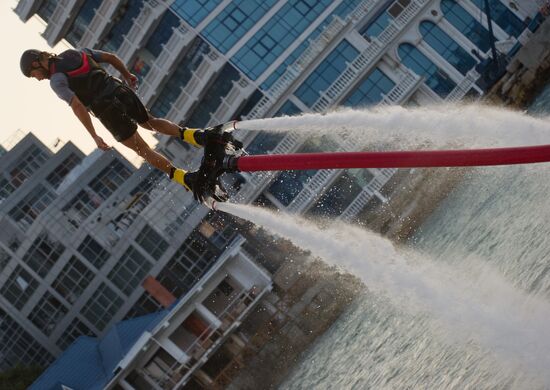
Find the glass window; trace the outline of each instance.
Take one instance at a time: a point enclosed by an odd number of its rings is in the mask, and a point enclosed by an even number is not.
[[[89,336],[93,337],[97,335],[91,330],[83,323],[77,318],[74,318],[73,320],[57,341],[56,344],[61,350],[64,350],[72,344],[78,337],[83,336]]]
[[[139,234],[136,239],[136,242],[148,253],[155,259],[158,260],[165,252],[169,245],[167,241],[163,239],[161,235],[155,230],[148,225],[146,225]]]
[[[231,60],[240,70],[253,80],[255,80],[300,36],[331,3],[331,0],[290,0],[243,46],[235,55]]]
[[[374,105],[378,103],[382,100],[384,95],[388,94],[392,90],[395,85],[395,83],[381,71],[377,68],[375,68],[356,88],[343,102],[343,105],[354,107]]]
[[[139,252],[134,247],[130,246],[117,262],[109,274],[108,277],[119,289],[127,295],[130,295],[139,284],[145,277],[153,265]]]
[[[211,51],[210,46],[199,37],[197,37],[191,47],[180,61],[178,65],[165,84],[152,107],[151,112],[158,117],[166,117],[173,104],[181,94],[182,90],[192,78],[193,74],[202,62],[205,55]]]
[[[58,3],[58,0],[45,0],[40,6],[40,7],[37,13],[47,24],[55,9]]]
[[[164,44],[166,44],[172,35],[174,29],[180,25],[180,21],[178,17],[171,12],[167,10],[162,17],[158,25],[146,43],[145,47],[153,56],[157,57],[161,52]]]
[[[81,312],[84,317],[99,330],[102,331],[111,320],[123,304],[124,300],[112,289],[104,283],[102,283],[95,293],[82,308]]]
[[[341,214],[347,207],[359,194],[363,188],[356,182],[355,177],[347,173],[344,173],[337,179],[335,183],[330,186],[308,212],[314,215],[320,215],[326,218],[331,217],[335,217]]]
[[[490,47],[491,38],[488,30],[483,27],[479,22],[454,0],[441,0],[441,8],[445,18],[459,31],[484,52],[488,51]]]
[[[55,168],[46,178],[47,182],[51,184],[53,188],[57,188],[57,187],[72,169],[81,162],[81,158],[74,154],[70,154],[67,158],[62,161],[60,165]]]
[[[40,330],[49,337],[57,325],[67,313],[68,309],[57,299],[50,293],[46,292],[44,295],[33,309],[28,316],[29,320]]]
[[[187,122],[189,127],[204,128],[210,120],[212,113],[216,112],[221,102],[223,97],[229,93],[233,87],[234,82],[240,79],[240,74],[231,64],[227,63],[220,72],[218,76],[195,109]]]
[[[84,265],[77,257],[73,256],[65,266],[51,286],[71,304],[75,302],[90,283],[94,277],[94,272]]]
[[[321,93],[329,88],[332,84],[344,71],[348,65],[359,55],[359,51],[352,46],[348,41],[343,40],[311,74],[307,78],[293,94],[309,107],[312,107],[319,98]]]
[[[4,249],[1,246],[0,249],[0,274],[8,264],[11,259],[11,255]]]
[[[223,53],[227,53],[231,47],[249,31],[267,12],[276,2],[276,0],[235,0],[225,7],[211,23],[202,31],[202,35],[219,50]]]
[[[100,41],[99,46],[102,50],[113,52],[116,52],[120,47],[124,39],[124,37],[128,32],[134,23],[134,19],[138,16],[143,6],[144,0],[127,0],[120,5],[113,17],[114,24],[105,37]]]
[[[15,189],[15,188],[10,181],[3,177],[0,177],[0,203],[4,200],[8,198]]]
[[[0,308],[0,351],[2,351],[0,358],[0,372],[20,365],[28,366],[35,364],[46,368],[55,358],[38,342],[27,332],[12,318],[4,311]]]
[[[495,23],[510,35],[517,38],[527,26],[509,9],[499,0],[489,0],[489,5],[493,22]],[[485,0],[471,0],[481,11],[485,12]]]
[[[367,24],[367,26],[361,30],[360,29],[360,34],[367,38],[372,37],[376,37],[382,33],[388,26],[392,19],[388,13],[385,11],[380,13],[377,17]]]
[[[67,217],[69,223],[70,223],[76,228],[78,228],[82,222],[86,220],[93,212],[101,206],[102,200],[98,195],[88,189],[83,189],[68,202],[62,209],[63,214]]]
[[[23,261],[35,272],[42,277],[45,277],[60,257],[65,249],[64,244],[49,237],[48,233],[45,231],[40,233],[24,256],[23,257]]]
[[[43,211],[48,207],[55,198],[55,194],[48,190],[42,185],[38,185],[28,194],[14,207],[8,213],[11,218],[25,231],[34,221],[39,215]]]
[[[448,62],[464,75],[476,65],[474,58],[447,34],[440,28],[432,22],[424,22],[420,24],[420,31],[424,40]]]
[[[456,87],[456,83],[444,72],[437,67],[437,66],[415,47],[410,44],[401,44],[398,50],[399,54],[403,63],[417,74],[426,78],[425,82],[431,89],[441,97],[444,98]]]
[[[201,21],[205,19],[208,14],[216,7],[220,4],[222,0],[175,0],[170,7],[173,11],[183,19],[194,27],[196,27]]]
[[[108,259],[111,254],[101,246],[98,242],[88,235],[85,238],[78,248],[78,252],[85,258],[94,266],[98,269],[101,269]]]
[[[118,187],[128,179],[132,173],[130,169],[126,167],[123,163],[118,160],[112,162],[105,168],[90,182],[89,187],[104,200],[108,198],[112,193],[118,189]]]
[[[195,230],[189,236],[172,257],[166,266],[159,274],[157,278],[161,284],[167,288],[174,296],[179,297],[189,291],[204,274],[215,262],[221,251],[212,244],[201,234]]]
[[[8,168],[11,185],[17,188],[21,185],[41,167],[48,158],[48,154],[35,145],[32,145],[24,151],[19,159],[11,165],[13,167]]]
[[[86,0],[83,4],[78,13],[76,17],[65,36],[65,38],[73,47],[77,47],[79,42],[83,36],[85,32],[87,27],[92,20],[97,10],[101,4],[103,0]]]
[[[36,279],[33,278],[29,272],[28,272],[19,264],[2,287],[0,292],[16,309],[21,310],[31,296],[37,288],[39,284]]]

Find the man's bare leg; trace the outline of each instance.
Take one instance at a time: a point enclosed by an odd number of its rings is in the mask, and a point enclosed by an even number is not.
[[[120,142],[129,148],[133,150],[141,157],[146,160],[149,164],[162,171],[169,174],[173,166],[169,160],[151,148],[136,131],[131,137]]]

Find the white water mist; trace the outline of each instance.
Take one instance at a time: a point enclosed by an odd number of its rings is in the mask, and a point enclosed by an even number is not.
[[[272,132],[293,131],[311,132],[317,134],[335,133],[342,134],[352,134],[356,139],[373,144],[380,143],[391,143],[400,147],[410,147],[419,146],[427,142],[436,147],[458,144],[468,147],[533,145],[550,143],[550,118],[534,118],[522,112],[515,111],[478,104],[471,105],[442,105],[414,108],[405,108],[400,106],[378,107],[360,110],[343,108],[324,114],[313,113],[294,116],[261,119],[239,122],[238,128],[250,130],[263,130]]]
[[[429,312],[436,321],[445,325],[453,339],[466,343],[472,339],[487,346],[507,363],[515,363],[535,373],[550,385],[550,326],[550,306],[546,301],[517,290],[495,272],[487,267],[469,263],[465,269],[456,269],[447,264],[433,262],[416,254],[400,252],[386,239],[365,230],[342,224],[335,225],[323,230],[309,222],[294,216],[273,213],[256,207],[224,203],[219,205],[219,209],[248,220],[280,236],[288,239],[298,246],[362,278],[368,288],[373,292],[385,294],[399,307],[405,310]]]

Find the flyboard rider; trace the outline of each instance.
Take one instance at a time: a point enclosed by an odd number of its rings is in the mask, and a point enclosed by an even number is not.
[[[168,120],[154,117],[145,107],[134,91],[137,87],[137,77],[129,71],[122,61],[115,54],[99,50],[85,49],[79,50],[69,49],[57,55],[48,52],[31,49],[24,52],[20,60],[21,71],[25,76],[41,80],[49,79],[51,87],[58,97],[68,103],[77,117],[94,140],[98,148],[106,151],[111,147],[97,134],[91,119],[90,112],[99,119],[106,129],[110,131],[116,140],[134,151],[151,165],[167,174],[174,181],[193,192],[195,199],[201,202],[208,196],[219,202],[227,201],[227,194],[217,176],[209,175],[203,163],[199,170],[192,172],[176,167],[165,157],[154,150],[146,143],[137,131],[138,125],[145,129],[176,137],[197,147],[203,147],[211,143],[230,143],[237,148],[243,147],[241,143],[233,139],[230,133],[222,133],[210,130],[192,129],[180,126]],[[100,64],[110,64],[120,73],[125,83],[109,74]]]

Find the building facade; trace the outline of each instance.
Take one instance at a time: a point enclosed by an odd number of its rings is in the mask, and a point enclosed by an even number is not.
[[[164,175],[145,166],[137,169],[117,152],[95,152],[86,157],[70,142],[54,153],[30,133],[1,157],[1,176],[0,215],[2,227],[0,235],[0,351],[0,366],[3,370],[18,363],[46,365],[81,335],[102,336],[115,321],[155,311],[161,307],[139,286],[147,275],[154,275],[177,297],[184,295],[212,265],[236,234],[216,224],[215,217],[207,217],[208,209],[199,206],[186,191],[168,180]]]

